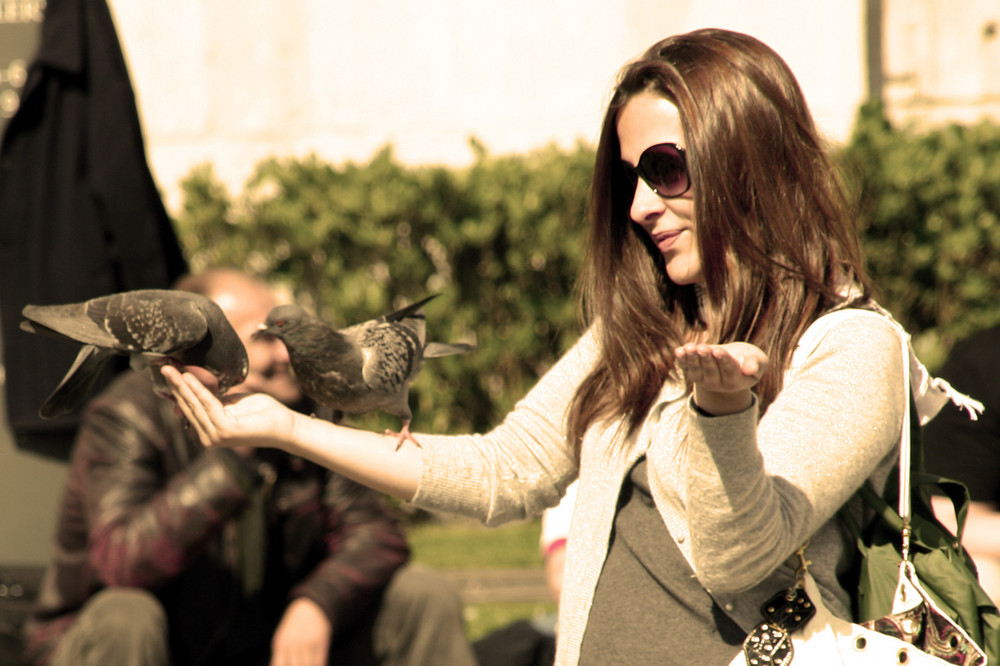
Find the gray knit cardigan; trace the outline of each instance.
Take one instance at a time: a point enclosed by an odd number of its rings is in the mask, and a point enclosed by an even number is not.
[[[897,456],[906,395],[903,384],[904,332],[890,319],[874,312],[854,309],[824,315],[806,331],[786,372],[783,389],[762,418],[756,403],[741,413],[718,417],[698,414],[682,382],[667,382],[638,432],[627,438],[619,422],[592,426],[584,438],[579,468],[565,438],[565,413],[575,390],[590,369],[598,351],[593,331],[588,331],[515,407],[499,427],[482,436],[422,436],[423,475],[413,503],[424,508],[476,517],[488,525],[532,517],[558,502],[566,486],[579,476],[577,504],[570,531],[558,630],[557,664],[576,664],[596,584],[606,557],[618,494],[628,471],[640,456],[647,455],[651,489],[665,526],[686,557],[701,584],[740,626],[748,631],[760,621],[760,603],[791,582],[798,561],[793,552],[807,540],[810,569],[831,612],[846,617],[849,599],[835,577],[848,544],[836,523],[836,513],[868,478],[881,488]]]

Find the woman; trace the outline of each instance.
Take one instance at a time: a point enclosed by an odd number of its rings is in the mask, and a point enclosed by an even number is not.
[[[810,569],[832,611],[847,616],[849,597],[836,579],[854,552],[838,531],[835,514],[867,478],[882,486],[896,455],[904,404],[901,333],[887,317],[862,309],[816,328],[796,353],[800,338],[827,311],[866,304],[869,288],[850,211],[794,77],[778,55],[750,36],[719,30],[702,30],[662,40],[624,69],[603,123],[591,192],[589,255],[582,281],[588,329],[576,346],[551,369],[495,430],[482,436],[417,436],[422,448],[407,445],[395,453],[396,439],[301,417],[258,395],[222,405],[191,376],[169,373],[178,401],[207,446],[277,446],[424,507],[475,516],[490,524],[531,516],[557,503],[567,485],[580,476],[560,611],[558,663],[729,663],[747,632],[760,622],[760,603],[790,584],[797,564],[795,550],[808,541]]]

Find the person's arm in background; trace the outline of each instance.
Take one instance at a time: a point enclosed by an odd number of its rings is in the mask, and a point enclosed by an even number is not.
[[[348,621],[378,602],[382,591],[397,570],[408,560],[409,552],[402,528],[380,494],[337,474],[329,473],[325,502],[327,518],[324,537],[327,555],[290,593],[290,602],[272,640],[275,663],[325,664],[331,639]],[[286,662],[279,661],[284,656],[289,656]]]
[[[1000,513],[993,504],[972,501],[969,506],[964,531],[962,535],[962,542],[977,566],[980,583],[995,601],[1000,604]],[[951,501],[945,497],[933,496],[932,505],[935,514],[944,526],[955,534],[957,523]]]
[[[544,558],[546,581],[553,599],[558,603],[560,599],[565,563],[567,541],[576,498],[578,482],[573,482],[567,489],[560,503],[556,506],[545,510],[542,515],[541,526],[540,546]]]
[[[957,389],[985,403],[985,411],[974,422],[967,414],[949,403],[922,430],[926,468],[933,473],[962,482],[969,488],[971,500],[962,540],[978,566],[981,582],[995,600],[1000,600],[1000,476],[1000,342],[1000,326],[976,334],[956,344],[938,375],[949,382]],[[943,497],[933,497],[934,512],[945,526],[954,531],[956,526],[956,518],[950,501]]]
[[[967,514],[965,527],[962,538],[962,544],[975,556],[986,556],[1000,559],[1000,514],[995,505],[990,503],[972,501],[969,506]],[[935,513],[944,526],[954,533],[957,529],[957,523],[952,504],[950,500],[941,496],[933,496],[932,503]]]

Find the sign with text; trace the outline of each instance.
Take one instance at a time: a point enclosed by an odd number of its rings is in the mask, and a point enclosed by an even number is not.
[[[14,116],[20,104],[20,94],[27,78],[27,70],[36,53],[39,43],[41,25],[44,18],[45,0],[0,0],[0,134],[4,130],[9,119]]]

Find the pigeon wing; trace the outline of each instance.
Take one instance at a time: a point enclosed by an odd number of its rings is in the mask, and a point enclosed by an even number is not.
[[[477,350],[477,345],[466,343],[451,343],[429,342],[424,347],[422,357],[425,359],[436,358],[467,353]]]
[[[378,317],[375,322],[398,322],[410,317],[418,316],[422,318],[424,316],[416,314],[423,305],[437,297],[439,294],[432,294],[432,295],[413,303],[393,312]]]
[[[420,341],[416,333],[406,327],[385,323],[381,323],[365,328],[359,340],[359,346],[364,359],[362,374],[367,385],[377,392],[390,393],[401,390],[419,369],[416,364],[420,357]]]
[[[21,328],[29,332],[42,334],[126,353],[146,351],[167,354],[190,347],[204,338],[208,328],[204,315],[198,310],[195,300],[182,293],[165,290],[138,290],[98,298],[82,303],[50,306],[28,305],[21,311],[26,320],[21,323]]]
[[[150,290],[141,294],[127,292],[94,302],[88,310],[88,316],[105,329],[116,342],[115,347],[129,352],[142,351],[167,355],[190,348],[203,340],[208,332],[209,325],[204,314],[198,307],[198,299],[187,293],[168,291]]]

